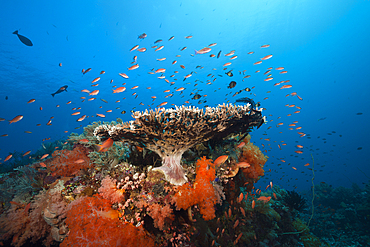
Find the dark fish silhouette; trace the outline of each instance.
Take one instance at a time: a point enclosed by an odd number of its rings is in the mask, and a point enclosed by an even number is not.
[[[229,71],[225,73],[225,74],[229,76],[230,77],[234,76],[233,75],[232,70]]]
[[[21,42],[26,45],[29,46],[33,46],[33,44],[30,39],[29,39],[26,37],[22,35],[18,34],[18,30],[17,30],[12,33],[15,34],[16,34]]]
[[[217,58],[219,58],[221,54],[221,50],[220,50],[217,56]]]
[[[54,98],[55,94],[58,94],[64,91],[68,92],[67,91],[68,86],[66,85],[62,87],[55,92],[56,93],[51,94]]]
[[[197,94],[195,94],[192,98],[193,100],[197,100],[201,98],[201,95]]]
[[[232,81],[228,84],[230,85],[226,88],[230,88],[230,89],[235,87],[236,86],[236,82],[234,81]]]

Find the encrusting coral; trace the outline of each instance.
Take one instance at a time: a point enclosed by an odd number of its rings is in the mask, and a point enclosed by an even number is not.
[[[175,185],[182,185],[188,180],[180,163],[183,152],[195,145],[216,137],[218,138],[223,137],[235,132],[248,132],[253,127],[260,127],[264,121],[261,111],[252,109],[250,104],[244,105],[224,105],[216,107],[207,107],[205,110],[193,107],[177,107],[174,109],[166,109],[160,108],[155,110],[140,112],[138,111],[133,114],[135,121],[117,125],[100,125],[95,129],[94,134],[98,139],[111,138],[116,141],[123,140],[145,147],[157,153],[162,159],[162,166],[154,169],[164,173],[167,181]]]

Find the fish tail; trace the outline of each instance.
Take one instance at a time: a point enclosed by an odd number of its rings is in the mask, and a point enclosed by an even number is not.
[[[195,55],[199,54],[198,53],[198,51],[197,50],[193,50],[195,51]]]
[[[50,95],[54,96],[52,97],[54,97],[55,93],[54,93]]]
[[[17,30],[12,33],[18,35],[18,30]]]

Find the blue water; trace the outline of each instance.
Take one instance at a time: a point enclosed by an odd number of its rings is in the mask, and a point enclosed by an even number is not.
[[[0,138],[0,157],[4,160],[6,156],[15,151],[24,152],[37,150],[45,138],[50,138],[49,142],[68,137],[71,132],[81,133],[83,127],[94,121],[102,120],[111,121],[119,117],[125,121],[132,120],[130,110],[144,110],[168,100],[166,107],[183,104],[187,100],[196,107],[214,106],[243,97],[251,97],[262,106],[269,122],[252,133],[252,140],[270,157],[265,166],[266,175],[259,183],[264,187],[271,180],[287,189],[305,190],[311,186],[312,170],[312,153],[315,163],[315,181],[324,181],[335,186],[348,186],[355,182],[361,185],[367,181],[370,173],[368,157],[370,132],[367,127],[370,119],[369,101],[370,83],[368,65],[370,37],[369,0],[346,1],[321,0],[295,1],[177,1],[7,1],[2,3],[1,13],[0,68],[0,117],[6,119],[0,123],[0,135],[8,135]],[[147,74],[153,69],[166,68],[165,76],[172,82],[177,79],[172,86],[156,75]],[[81,97],[89,97],[81,89],[100,90],[95,101],[82,101]],[[194,52],[212,43],[217,43],[210,53],[193,56]],[[32,41],[34,46],[26,46],[13,34],[15,30]],[[283,80],[290,80],[292,88],[282,89],[274,84]],[[112,94],[113,85],[118,87],[127,82],[125,93]],[[157,45],[164,45],[164,49],[156,52],[151,47],[157,39],[164,39]],[[273,80],[266,82],[264,72],[271,66]],[[135,54],[140,68],[128,71]],[[247,87],[256,87],[250,93],[244,92],[232,98],[234,93]],[[207,103],[198,104],[198,100],[191,99],[197,91]],[[11,124],[7,122],[19,114],[25,116],[21,121]],[[259,65],[252,65],[270,53],[274,56]],[[233,50],[238,57],[234,61],[223,55]],[[129,51],[135,45],[147,48],[147,52]],[[82,107],[80,116],[71,116],[73,107]],[[69,85],[66,92],[50,96],[64,85]],[[244,70],[252,77],[243,80],[239,72]],[[91,81],[100,76],[99,86],[93,88]],[[226,88],[232,80],[238,82],[234,89]],[[276,67],[284,67],[288,74],[279,74]],[[295,96],[285,96],[295,91],[304,100],[300,100]],[[284,106],[288,104],[301,107],[300,113],[293,113],[298,108]],[[175,95],[170,98],[165,98],[167,88]],[[216,54],[221,50],[221,58],[210,58],[210,54]],[[82,122],[75,121],[85,113],[88,117]],[[234,75],[231,79],[224,72],[232,69]],[[287,128],[295,121],[299,121],[292,131]],[[80,72],[88,67],[93,69],[84,75]],[[143,32],[148,36],[144,40],[137,39]],[[226,62],[232,62],[226,71],[222,68]],[[183,81],[184,76],[194,71],[193,76]],[[130,79],[123,79],[118,73],[126,73]],[[96,113],[107,115],[105,119],[97,118]],[[187,88],[181,93],[174,90],[181,87]],[[214,78],[218,79],[210,85],[205,84]],[[151,96],[157,96],[153,106]],[[295,150],[302,150],[303,154],[295,154]],[[31,99],[37,99],[34,103],[26,104]],[[170,79],[175,70],[180,72]],[[302,137],[296,132],[302,132],[307,135]],[[52,116],[52,125],[46,125]],[[287,144],[280,149],[281,141]],[[260,48],[268,43],[270,47]],[[211,72],[215,77],[207,77]],[[303,150],[295,145],[303,145]],[[103,69],[106,73],[99,75]],[[166,61],[156,61],[160,58]]]

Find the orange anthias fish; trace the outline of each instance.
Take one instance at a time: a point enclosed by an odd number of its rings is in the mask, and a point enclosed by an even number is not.
[[[23,120],[23,115],[19,115],[13,118],[13,119],[9,121],[9,124],[17,122],[21,120],[22,118]]]
[[[197,51],[196,49],[195,51],[195,55],[199,54],[203,54],[207,53],[211,51],[211,48],[207,47],[203,48]]]
[[[120,87],[116,88],[114,91],[113,89],[113,93],[120,93],[126,90],[126,88],[124,87]]]
[[[271,198],[271,196],[267,197],[263,196],[261,196],[256,200],[263,201],[265,203],[269,202]]]
[[[224,155],[219,157],[214,161],[214,165],[217,166],[222,164],[228,159],[228,155]]]
[[[250,164],[246,162],[240,162],[236,165],[241,168],[246,168],[250,167]]]
[[[113,144],[113,140],[110,138],[109,138],[105,141],[104,141],[102,145],[96,145],[100,147],[101,148],[97,151],[100,152],[104,152],[108,151],[108,150]]]
[[[12,154],[9,155],[5,158],[4,162],[8,161],[11,157],[12,159]]]

